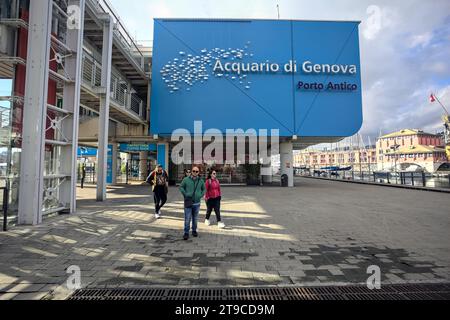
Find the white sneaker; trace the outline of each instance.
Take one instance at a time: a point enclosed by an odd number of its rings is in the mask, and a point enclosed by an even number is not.
[[[159,213],[155,213],[155,217],[156,219],[160,219],[160,217],[161,217]]]
[[[218,225],[218,226],[220,229],[224,229],[226,227],[224,223],[223,222],[219,222]]]
[[[209,219],[205,219],[205,224],[206,226],[210,226],[211,224]]]

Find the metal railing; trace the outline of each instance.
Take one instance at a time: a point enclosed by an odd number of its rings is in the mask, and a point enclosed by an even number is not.
[[[130,107],[132,111],[133,111],[141,116],[142,116],[142,107],[143,103],[142,99],[141,99],[135,94],[131,94],[131,103]]]
[[[110,14],[114,17],[115,23],[114,34],[119,42],[124,47],[126,52],[130,52],[133,58],[140,68],[144,71],[144,57],[134,40],[130,35],[125,27],[122,22],[119,15],[116,12],[113,7],[108,0],[89,0],[94,3],[95,3],[95,7],[101,12]]]
[[[133,38],[132,38],[122,22],[120,17],[108,0],[88,0],[96,9],[99,13],[105,13],[109,14],[113,17],[115,25],[114,31],[114,37],[124,49],[124,52],[129,53],[134,61],[144,74],[145,71],[144,56]],[[8,1],[4,2],[2,1],[0,5],[0,19],[1,23],[6,25],[27,27],[27,23],[23,20],[19,18],[19,1],[16,2],[16,7],[8,6]],[[54,3],[55,12],[59,15],[63,15],[64,19],[68,17],[65,11],[65,7],[63,8]]]
[[[110,95],[111,99],[119,105],[131,111],[144,119],[146,115],[146,106],[143,101],[134,91],[127,80],[121,76],[119,72],[112,70],[111,80]],[[101,85],[101,73],[102,71],[101,64],[95,60],[93,56],[85,50],[83,55],[82,64],[82,79],[87,85],[93,88],[100,87]]]
[[[96,184],[97,182],[97,176],[96,167],[95,163],[89,163],[85,168],[85,174],[83,184]],[[78,166],[77,175],[77,183],[81,183],[83,177],[82,170],[81,166]]]
[[[374,183],[400,185],[416,187],[437,188],[450,189],[450,174],[433,174],[425,172],[385,172],[361,171],[357,170],[353,171],[337,171],[306,169],[308,170],[303,170],[296,175],[299,176],[307,176],[331,179]]]

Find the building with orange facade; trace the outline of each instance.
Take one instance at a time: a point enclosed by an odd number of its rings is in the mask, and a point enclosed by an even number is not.
[[[405,129],[381,137],[377,139],[376,146],[360,148],[351,147],[326,150],[317,150],[307,149],[294,154],[294,165],[296,168],[319,169],[327,167],[352,167],[354,171],[363,171],[367,172],[380,171],[423,171],[431,173],[448,170],[450,160],[446,154],[444,136],[423,132],[425,131],[414,129]]]
[[[395,168],[398,171],[424,171],[432,173],[439,171],[448,166],[449,159],[447,158],[444,140],[442,136],[425,132],[421,130],[413,129],[406,129],[380,137],[377,141],[377,162],[379,171],[394,171]]]
[[[294,166],[297,168],[320,169],[326,167],[352,167],[355,171],[359,170],[367,172],[372,172],[377,170],[377,152],[375,147],[357,148],[340,148],[329,150],[321,150],[323,151],[309,149],[303,150],[294,154]]]

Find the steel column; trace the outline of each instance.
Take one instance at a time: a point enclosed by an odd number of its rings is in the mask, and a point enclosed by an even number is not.
[[[97,191],[97,201],[106,201],[106,187],[107,165],[108,139],[109,120],[110,98],[111,71],[112,57],[113,31],[114,25],[111,16],[109,20],[104,22],[103,31],[102,65],[102,74],[101,85],[105,90],[100,99],[99,135],[98,146],[98,168]]]
[[[70,213],[76,213],[77,161],[78,135],[79,123],[80,96],[82,73],[81,67],[82,63],[85,0],[69,0],[68,6],[77,6],[80,14],[78,28],[68,29],[67,32],[66,44],[74,53],[65,59],[65,70],[67,74],[74,82],[64,84],[63,97],[63,110],[70,114],[63,123],[62,127],[65,136],[69,138],[72,143],[70,145],[61,147],[61,167],[62,173],[70,175],[70,178],[61,184],[60,189],[60,202],[68,208]]]
[[[39,1],[30,1],[30,9],[26,76],[23,123],[23,130],[20,179],[18,224],[36,225],[42,222],[43,186],[43,180],[45,145],[45,139],[49,70],[52,16],[52,0],[43,0]]]

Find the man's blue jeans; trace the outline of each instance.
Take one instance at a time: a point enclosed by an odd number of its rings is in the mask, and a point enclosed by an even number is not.
[[[192,219],[192,230],[193,232],[197,232],[197,224],[200,207],[200,204],[195,204],[190,208],[185,208],[184,211],[185,215],[185,219],[184,234],[188,235],[190,230],[191,221]]]

